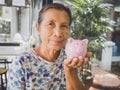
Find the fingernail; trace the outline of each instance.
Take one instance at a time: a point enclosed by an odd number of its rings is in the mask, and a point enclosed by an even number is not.
[[[80,56],[79,55],[79,59],[82,59],[84,57]]]

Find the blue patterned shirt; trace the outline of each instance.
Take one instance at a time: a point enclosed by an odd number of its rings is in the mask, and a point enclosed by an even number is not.
[[[65,83],[66,83],[64,71],[63,67],[64,53],[63,54],[62,50],[59,56],[55,62],[49,62],[45,60],[38,55],[37,54],[33,49],[30,49],[19,56],[15,57],[9,69],[8,76],[9,74],[8,79],[7,90],[66,90],[66,86]]]

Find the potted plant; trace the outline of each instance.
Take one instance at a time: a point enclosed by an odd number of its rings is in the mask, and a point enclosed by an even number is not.
[[[110,7],[106,7],[103,3],[102,5],[102,0],[74,0],[72,1],[66,0],[66,2],[72,5],[73,21],[71,33],[71,36],[74,38],[81,39],[85,38],[89,39],[89,42],[88,49],[94,53],[94,56],[98,56],[100,55],[96,55],[101,49],[102,48],[101,44],[106,40],[107,40],[107,33],[111,31],[112,30],[111,25],[113,25],[113,21],[109,18]]]

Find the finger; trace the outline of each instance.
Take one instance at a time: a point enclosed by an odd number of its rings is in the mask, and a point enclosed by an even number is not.
[[[76,67],[78,62],[78,59],[77,58],[73,58],[73,59],[70,65],[68,66],[75,67]]]
[[[92,56],[92,52],[87,52],[86,55],[86,57],[88,57]]]
[[[88,62],[88,58],[84,58],[83,66],[84,64],[85,66]]]
[[[77,67],[78,67],[82,66],[83,62],[83,57],[81,56],[79,56],[79,61],[77,65]]]
[[[79,64],[78,62],[77,67],[81,67],[83,65],[83,61],[79,61]]]
[[[67,65],[71,64],[72,60],[70,59],[65,59],[64,61],[64,65],[65,65],[69,66]]]

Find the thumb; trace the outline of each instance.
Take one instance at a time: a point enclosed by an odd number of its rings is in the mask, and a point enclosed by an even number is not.
[[[71,64],[72,60],[73,59],[65,59],[64,61],[64,65],[68,65]]]

